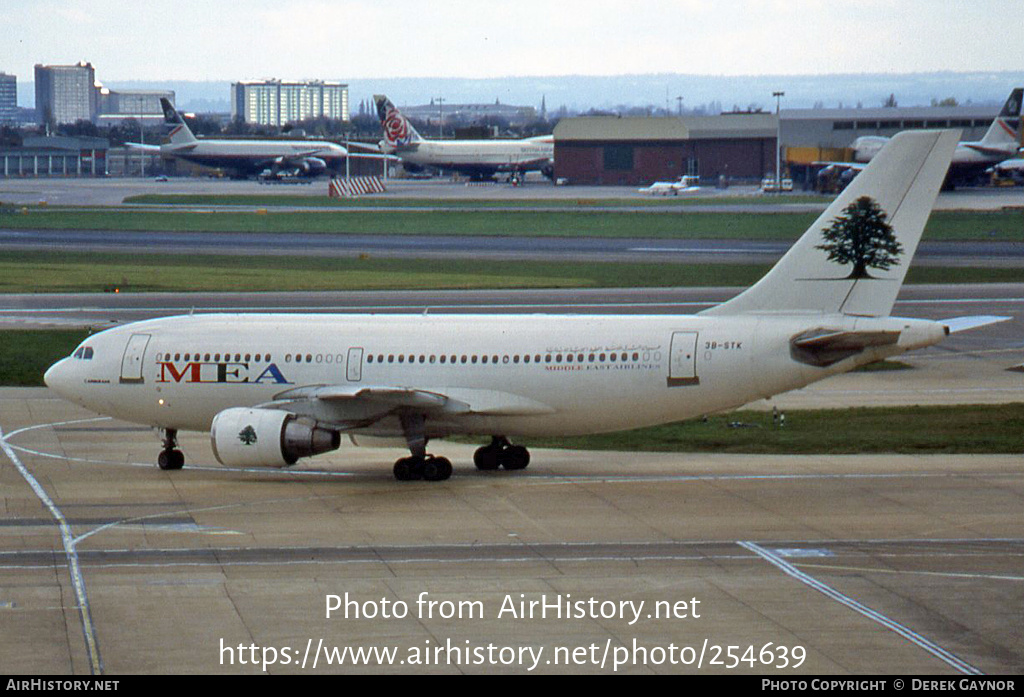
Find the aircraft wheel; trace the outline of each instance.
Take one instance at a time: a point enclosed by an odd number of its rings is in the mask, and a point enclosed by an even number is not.
[[[501,465],[507,470],[521,470],[526,468],[530,461],[530,454],[526,447],[513,445],[505,449],[501,454],[500,459]]]
[[[477,468],[482,471],[492,471],[500,468],[500,449],[490,446],[485,446],[476,450],[473,457],[474,463]]]
[[[158,457],[158,465],[161,470],[179,470],[183,468],[184,462],[184,454],[179,450],[174,449],[170,450],[162,450]]]
[[[447,480],[451,476],[453,469],[451,463],[448,459],[441,457],[428,457],[423,465],[423,479],[427,481],[440,481]]]
[[[409,481],[422,479],[424,475],[424,459],[413,457],[400,458],[395,464],[393,471],[395,478],[400,481]]]

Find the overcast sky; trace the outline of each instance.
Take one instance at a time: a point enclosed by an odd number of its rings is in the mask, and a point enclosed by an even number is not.
[[[4,30],[0,42],[0,70],[31,82],[33,65],[92,61],[100,81],[151,80],[235,80],[259,77],[345,79],[384,77],[495,77],[507,75],[609,75],[643,73],[685,73],[735,75],[1008,70],[1024,66],[1020,0],[608,0],[422,0],[131,0],[0,0]]]

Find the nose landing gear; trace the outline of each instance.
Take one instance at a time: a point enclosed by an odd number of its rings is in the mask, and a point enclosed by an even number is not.
[[[161,429],[163,448],[158,457],[157,463],[161,470],[181,470],[184,464],[184,456],[182,452],[177,449],[177,429]]]

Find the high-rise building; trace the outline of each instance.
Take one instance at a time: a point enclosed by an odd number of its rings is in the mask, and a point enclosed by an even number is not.
[[[0,123],[15,122],[17,114],[17,81],[16,76],[0,72]]]
[[[98,100],[94,68],[90,63],[83,61],[75,65],[59,66],[48,66],[39,64],[35,65],[35,88],[37,117],[41,123],[63,124],[76,122],[80,120],[95,121]]]
[[[336,82],[314,81],[289,81],[270,79],[266,80],[249,80],[232,83],[232,119],[240,118],[245,122],[266,125],[279,126],[309,119],[322,117],[349,121],[348,85]]]

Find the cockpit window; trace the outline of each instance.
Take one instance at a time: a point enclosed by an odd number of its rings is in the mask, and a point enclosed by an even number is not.
[[[84,346],[80,346],[73,354],[73,358],[81,360],[91,360],[94,355],[94,351],[92,347]]]
[[[83,347],[79,347],[73,354],[73,358],[78,359],[82,359],[83,353],[84,353],[84,349]]]
[[[84,353],[83,358],[86,360],[90,360],[93,358],[94,352],[91,347],[84,347]]]

